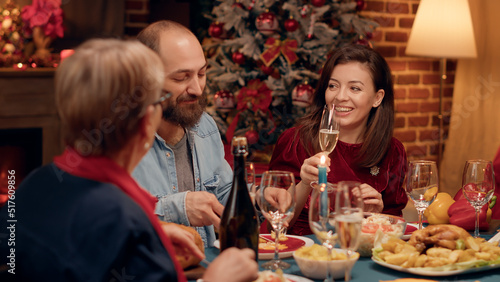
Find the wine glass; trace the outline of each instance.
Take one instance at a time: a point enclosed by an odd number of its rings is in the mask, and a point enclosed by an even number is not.
[[[323,246],[327,248],[329,256],[330,258],[337,239],[337,235],[335,232],[335,210],[334,212],[335,199],[337,195],[337,185],[332,183],[324,184],[319,184],[315,180],[311,184],[313,189],[310,202],[309,211],[309,225],[311,229]],[[325,281],[328,282],[333,282],[332,272],[330,269],[329,264],[327,264],[327,273]]]
[[[463,171],[462,184],[462,190],[465,197],[474,208],[476,216],[475,219],[475,226],[474,237],[479,237],[479,216],[481,208],[483,205],[490,201],[493,195],[495,188],[495,184],[493,167],[491,161],[477,159],[475,160],[467,160]]]
[[[362,221],[364,217],[363,209],[364,205],[360,187],[361,183],[352,181],[340,181],[338,185],[335,207],[335,223],[338,240],[342,249],[346,250],[347,257],[347,261],[350,262],[353,252],[355,252],[359,246],[360,242]],[[348,263],[345,269],[345,281],[349,281],[352,265]]]
[[[252,200],[252,203],[255,204],[256,184],[255,167],[253,162],[246,162],[245,166],[246,170],[246,177],[249,194]]]
[[[275,246],[274,259],[263,264],[262,267],[265,269],[277,270],[278,269],[286,269],[290,267],[289,263],[280,260],[279,255],[279,235],[282,231],[284,227],[288,226],[288,223],[293,217],[295,209],[296,198],[295,189],[295,179],[293,173],[286,171],[267,171],[262,174],[259,192],[259,196],[256,198],[263,215],[271,225],[276,235],[275,238]]]
[[[413,202],[418,214],[418,230],[422,229],[422,219],[423,213],[428,206],[433,202],[437,195],[438,191],[438,175],[437,166],[434,161],[419,160],[409,161],[408,173],[407,171],[406,193]]]
[[[322,114],[321,121],[319,129],[319,141],[321,150],[328,156],[334,149],[337,143],[339,135],[339,124],[335,116],[335,108],[333,104],[331,105],[325,105]]]

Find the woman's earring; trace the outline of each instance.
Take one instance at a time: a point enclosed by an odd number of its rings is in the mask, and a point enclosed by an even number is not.
[[[149,145],[150,146],[148,142],[147,141],[144,145],[144,149],[149,149]]]

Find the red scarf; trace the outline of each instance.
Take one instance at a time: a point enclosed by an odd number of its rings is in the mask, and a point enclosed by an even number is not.
[[[153,213],[157,199],[148,193],[146,190],[142,189],[126,170],[110,159],[106,157],[100,156],[82,157],[73,148],[67,148],[62,155],[54,157],[54,162],[58,167],[66,172],[76,176],[106,183],[110,183],[116,186],[131,198],[143,209],[161,240],[167,251],[170,255],[177,271],[178,281],[186,281],[183,270],[175,256],[175,251],[171,241],[162,229],[158,217]]]

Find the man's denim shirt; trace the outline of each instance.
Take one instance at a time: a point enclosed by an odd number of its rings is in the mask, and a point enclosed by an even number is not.
[[[174,153],[160,136],[156,134],[153,146],[133,172],[134,177],[142,187],[158,198],[155,212],[162,220],[190,226],[186,211],[185,200],[187,192],[178,192],[178,187]],[[222,205],[226,204],[231,187],[233,172],[230,166],[224,158],[224,149],[218,129],[212,117],[205,112],[196,126],[187,130],[188,143],[191,149],[195,184],[195,191],[207,191],[215,195]],[[206,246],[212,246],[216,238],[213,225],[196,228]]]

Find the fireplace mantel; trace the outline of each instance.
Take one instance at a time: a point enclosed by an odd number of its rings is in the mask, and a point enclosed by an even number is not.
[[[43,164],[51,162],[53,157],[61,153],[63,149],[61,134],[61,127],[55,103],[54,90],[54,68],[29,68],[23,71],[10,68],[0,68],[0,129],[38,128],[42,128],[42,160]]]

